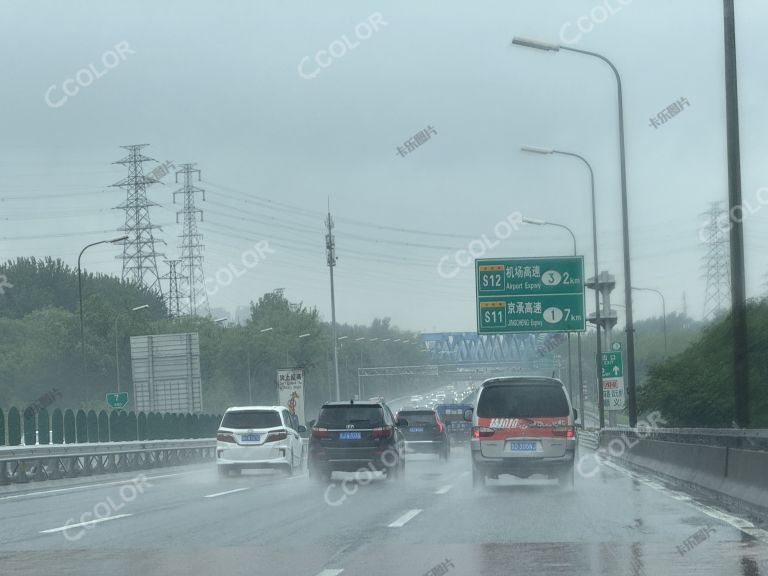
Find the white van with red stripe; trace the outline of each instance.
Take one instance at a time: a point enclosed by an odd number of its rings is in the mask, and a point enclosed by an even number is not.
[[[578,413],[572,408],[566,389],[561,381],[551,378],[530,376],[495,378],[484,381],[479,390],[471,415],[472,427],[470,441],[473,471],[473,486],[478,487],[485,484],[486,477],[498,478],[502,474],[508,474],[523,478],[536,474],[544,474],[558,479],[561,485],[572,487],[576,445],[575,422]],[[466,416],[469,420],[469,409]]]

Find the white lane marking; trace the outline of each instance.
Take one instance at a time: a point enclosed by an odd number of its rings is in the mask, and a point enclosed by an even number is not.
[[[412,509],[387,526],[393,528],[398,528],[403,526],[409,521],[423,511],[420,509]]]
[[[40,534],[46,534],[60,532],[70,529],[93,525],[104,522],[118,519],[132,516],[132,514],[122,514],[74,524],[70,524],[60,527],[41,531]]]
[[[136,477],[124,480],[93,484],[78,485],[64,488],[54,489],[43,491],[31,492],[6,496],[0,497],[0,501],[19,498],[57,493],[78,490],[123,484],[130,483],[135,483]],[[147,481],[185,475],[192,473],[190,472],[184,472],[150,477],[146,477]]]
[[[751,522],[713,507],[698,502],[689,495],[666,486],[658,481],[623,467],[607,460],[601,459],[603,465],[616,471],[624,474],[656,490],[664,493],[675,500],[688,504],[703,514],[726,523],[750,536],[768,543],[768,531],[758,528]]]
[[[446,485],[436,491],[435,490],[435,494],[445,494],[452,489],[453,485]]]
[[[206,495],[205,494],[204,498],[213,498],[221,496],[235,493],[245,491],[251,489],[248,487],[243,487],[245,488],[240,488],[222,492]]]
[[[317,574],[317,576],[336,576],[344,571],[343,569],[326,569]]]
[[[289,480],[295,480],[295,479],[307,477],[307,474],[300,474],[302,475],[297,475],[286,478]]]

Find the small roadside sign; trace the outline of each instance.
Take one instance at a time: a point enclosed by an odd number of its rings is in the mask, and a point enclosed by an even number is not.
[[[120,392],[118,393],[110,393],[106,394],[106,401],[109,406],[114,409],[118,409],[122,408],[126,406],[128,402],[128,392]]]
[[[614,411],[622,411],[625,407],[625,391],[623,373],[623,355],[620,345],[611,348],[616,351],[602,353],[602,358],[603,406],[605,410]]]

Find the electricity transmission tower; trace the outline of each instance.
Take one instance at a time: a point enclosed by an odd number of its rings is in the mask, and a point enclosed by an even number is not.
[[[730,222],[727,210],[724,207],[722,202],[713,202],[708,211],[703,214],[708,219],[701,235],[706,247],[706,252],[703,262],[704,277],[706,281],[706,286],[704,306],[704,320],[711,320],[727,308],[730,301],[730,269],[729,246],[726,223]]]
[[[200,169],[194,169],[194,163],[181,164],[181,170],[176,172],[176,180],[178,184],[179,174],[183,174],[183,187],[173,193],[173,200],[175,204],[177,194],[182,194],[184,198],[183,209],[177,212],[177,224],[180,215],[183,216],[183,228],[180,245],[183,279],[182,284],[185,304],[184,313],[190,316],[209,316],[210,312],[206,289],[204,283],[202,234],[198,233],[197,220],[198,215],[203,222],[203,211],[195,206],[195,194],[200,193],[205,202],[205,191],[193,185],[193,176],[196,172],[199,181],[201,177]]]
[[[177,266],[182,262],[179,258],[175,260],[164,260],[169,268],[168,273],[162,278],[168,280],[168,291],[166,297],[166,304],[170,317],[176,319],[182,317],[183,304],[182,306],[183,298],[178,281],[184,280],[184,276],[179,274]]]
[[[123,188],[126,193],[126,200],[115,209],[125,210],[125,225],[118,230],[124,231],[128,238],[124,243],[122,259],[122,279],[131,281],[138,285],[146,287],[151,290],[157,290],[162,296],[162,288],[157,266],[157,257],[163,255],[156,252],[153,230],[162,228],[151,224],[148,208],[159,205],[147,199],[146,190],[147,186],[158,181],[153,178],[144,176],[142,163],[155,160],[142,154],[141,149],[148,145],[138,145],[120,146],[128,151],[128,156],[114,163],[128,167],[128,176],[111,186]]]

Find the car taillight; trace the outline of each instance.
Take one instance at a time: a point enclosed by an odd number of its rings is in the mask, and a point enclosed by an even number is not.
[[[483,427],[477,426],[479,427],[472,427],[471,432],[472,438],[484,438],[492,436],[495,432],[495,428]]]
[[[435,417],[435,422],[438,428],[438,432],[441,433],[444,431],[444,425],[441,423],[437,417],[436,415]]]
[[[222,442],[235,443],[236,441],[233,433],[219,430],[217,434],[216,440]]]
[[[283,440],[287,439],[288,435],[287,430],[282,429],[276,430],[269,433],[266,438],[264,443],[271,442]]]
[[[553,428],[553,436],[571,438],[575,437],[575,432],[574,427],[567,426],[565,427],[557,427]]]
[[[382,427],[377,427],[373,429],[372,434],[372,438],[388,438],[392,436],[393,431],[393,427],[389,426]]]
[[[315,438],[323,438],[330,437],[330,433],[327,429],[323,428],[319,428],[315,427],[316,428],[312,428],[311,435]]]

